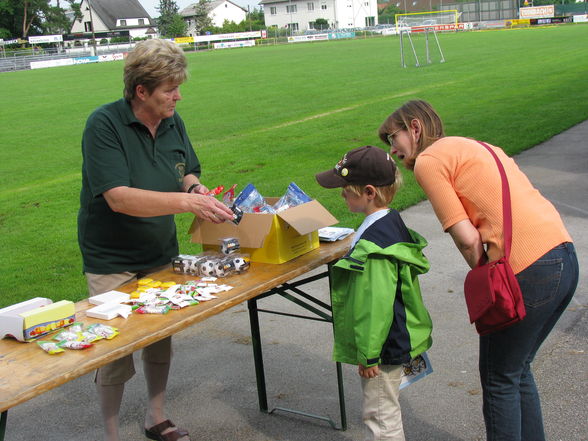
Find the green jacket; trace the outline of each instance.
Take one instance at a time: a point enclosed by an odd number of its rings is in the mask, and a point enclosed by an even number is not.
[[[432,322],[423,302],[417,275],[428,272],[429,264],[421,250],[428,244],[423,237],[406,227],[397,211],[391,210],[388,214],[370,226],[350,252],[335,264],[332,271],[332,301],[334,328],[334,344],[333,357],[335,361],[353,364],[361,364],[367,367],[379,364],[399,365],[426,351],[431,345]]]

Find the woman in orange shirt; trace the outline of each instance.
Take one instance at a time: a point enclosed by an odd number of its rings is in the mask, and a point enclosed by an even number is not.
[[[550,332],[572,298],[578,281],[578,264],[572,240],[555,208],[532,185],[516,164],[498,147],[490,146],[503,164],[510,187],[512,210],[512,246],[509,261],[521,287],[527,316],[520,322],[505,329],[480,337],[479,369],[483,393],[483,410],[488,441],[545,441],[539,398],[530,365],[539,347]],[[476,141],[462,137],[445,137],[441,118],[428,102],[410,100],[390,115],[379,128],[379,136],[408,169],[414,170],[416,180],[425,192],[444,230],[449,233],[469,266],[473,269],[484,254],[491,262],[504,256],[501,178],[492,154]]]

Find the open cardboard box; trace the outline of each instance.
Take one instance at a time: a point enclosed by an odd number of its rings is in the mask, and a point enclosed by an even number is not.
[[[251,213],[244,214],[239,225],[228,222],[216,224],[195,217],[189,231],[192,243],[202,243],[205,250],[213,249],[220,250],[221,239],[225,238],[234,237],[238,239],[243,253],[250,253],[252,261],[266,263],[283,263],[319,247],[318,228],[334,225],[338,222],[317,200],[308,202],[285,210],[277,214]],[[280,198],[265,198],[269,205],[273,204]]]

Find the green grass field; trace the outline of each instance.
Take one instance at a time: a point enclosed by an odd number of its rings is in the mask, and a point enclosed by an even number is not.
[[[545,28],[445,34],[439,36],[447,63],[401,69],[398,38],[389,37],[253,48],[189,54],[190,79],[182,88],[183,99],[178,106],[203,166],[203,182],[210,186],[253,183],[267,196],[280,196],[292,180],[331,210],[344,226],[357,226],[362,218],[347,213],[337,190],[324,190],[315,183],[314,173],[332,167],[345,151],[368,143],[384,147],[375,134],[379,125],[389,113],[406,100],[416,98],[429,100],[444,118],[447,134],[470,136],[499,145],[512,154],[528,148],[588,118],[588,46],[588,24]],[[87,296],[76,235],[76,221],[81,175],[80,139],[86,118],[93,109],[122,95],[122,61],[0,74],[0,263],[0,307],[37,296],[76,300]],[[392,206],[401,210],[424,198],[410,173],[404,172],[406,184]],[[186,233],[193,216],[176,216],[182,253],[198,252],[198,246],[190,243]],[[416,40],[424,61],[423,36]]]

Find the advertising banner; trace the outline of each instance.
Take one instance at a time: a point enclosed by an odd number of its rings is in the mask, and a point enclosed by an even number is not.
[[[28,37],[28,40],[29,44],[51,43],[58,42],[62,42],[63,40],[63,36],[61,35],[48,35],[46,36],[32,36]]]
[[[35,69],[53,67],[72,65],[74,64],[73,59],[69,58],[61,59],[42,61],[32,61],[30,64],[31,69]]]
[[[292,36],[288,37],[288,42],[291,43],[305,42],[314,41],[321,41],[328,40],[329,38],[329,34],[311,34],[313,35],[308,35]]]
[[[188,37],[178,37],[173,39],[174,42],[178,44],[188,43],[192,43],[194,42],[194,38],[190,36]]]
[[[554,5],[543,5],[545,6],[525,7],[519,9],[519,16],[521,19],[544,18],[549,18],[554,17],[555,13],[555,9]]]
[[[246,32],[223,34],[216,34],[197,36],[193,36],[194,42],[208,42],[215,41],[232,40],[256,38],[261,38],[261,31],[252,31],[250,32]]]
[[[234,48],[241,47],[251,47],[255,46],[255,41],[253,40],[246,40],[244,41],[238,41],[222,42],[214,43],[214,49]]]
[[[97,56],[88,56],[86,57],[82,57],[74,58],[73,61],[74,64],[83,64],[99,62],[99,57]]]

